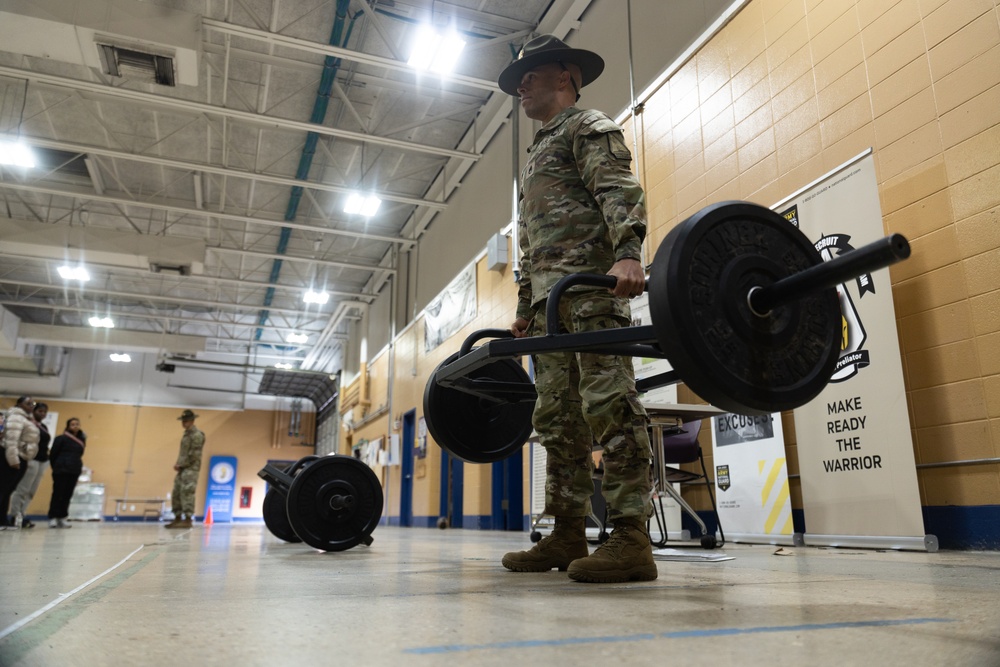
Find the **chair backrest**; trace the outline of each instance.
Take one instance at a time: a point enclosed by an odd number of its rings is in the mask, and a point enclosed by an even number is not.
[[[693,420],[682,425],[682,432],[677,434],[669,435],[663,437],[664,462],[677,464],[693,462],[699,460],[700,450],[698,439],[702,420]]]

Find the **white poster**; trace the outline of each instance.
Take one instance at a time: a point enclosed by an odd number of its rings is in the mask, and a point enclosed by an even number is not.
[[[471,264],[450,283],[437,297],[428,304],[424,311],[425,351],[431,351],[476,317],[477,309],[477,297],[475,264]]]
[[[633,357],[633,363],[636,381],[662,373],[670,372],[672,368],[668,361],[664,359],[655,358]],[[677,403],[677,389],[676,384],[665,385],[640,394],[640,400],[644,403]],[[632,326],[643,326],[652,324],[648,302],[648,293],[644,293],[630,301],[632,321]]]
[[[801,476],[807,544],[834,544],[891,548],[929,548],[933,540],[925,541],[924,530],[888,268],[842,283],[837,287],[842,309],[841,358],[829,385],[817,398],[794,412]],[[808,236],[826,261],[884,237],[874,161],[869,151],[773,208]]]
[[[780,412],[769,415],[751,416],[728,414],[712,417],[713,460],[715,465],[716,501],[721,524],[727,540],[735,542],[778,544],[793,544],[794,540],[788,477]]]

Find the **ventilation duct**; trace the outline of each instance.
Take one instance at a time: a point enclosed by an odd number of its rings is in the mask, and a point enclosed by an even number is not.
[[[128,48],[107,44],[98,43],[98,48],[103,71],[112,76],[125,78],[133,81],[159,84],[169,86],[175,86],[174,61],[172,53],[166,55],[153,53],[139,48]]]
[[[4,0],[0,5],[0,39],[5,51],[91,67],[128,80],[168,85],[197,85],[202,41],[200,16],[194,14],[135,0]]]
[[[15,255],[49,259],[64,262],[90,262],[103,265],[145,269],[155,273],[165,272],[184,276],[203,273],[206,244],[198,239],[169,236],[146,236],[135,234],[123,234],[115,230],[77,226],[73,227],[0,218],[0,236],[3,240],[2,252]]]

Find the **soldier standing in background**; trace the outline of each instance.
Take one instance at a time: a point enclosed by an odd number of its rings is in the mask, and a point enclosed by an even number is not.
[[[616,288],[578,287],[567,292],[559,302],[560,329],[573,333],[630,326],[631,318],[627,299],[642,294],[646,282],[640,251],[646,230],[643,190],[630,169],[631,155],[620,127],[602,112],[575,108],[580,89],[600,76],[605,64],[597,53],[570,47],[550,34],[528,41],[517,59],[500,74],[498,84],[502,91],[517,96],[527,117],[541,122],[522,173],[518,215],[518,239],[521,252],[517,313],[511,331],[515,337],[544,334],[548,292],[560,278],[573,273],[609,274],[617,278]],[[554,531],[529,550],[505,554],[502,564],[518,573],[566,569],[573,580],[588,582],[613,582],[656,579],[657,571],[645,522],[651,513],[651,452],[645,411],[638,399],[631,358],[590,353],[555,352],[534,357],[537,399],[532,422],[547,453],[546,513],[555,517]],[[603,492],[614,529],[608,541],[589,556],[584,525],[594,490],[592,444],[603,446]]]
[[[181,443],[177,461],[174,466],[176,473],[171,499],[174,520],[165,526],[168,528],[191,528],[195,509],[195,493],[200,471],[202,455],[205,439],[204,433],[194,425],[194,421],[198,416],[189,409],[185,409],[179,418],[185,430]]]

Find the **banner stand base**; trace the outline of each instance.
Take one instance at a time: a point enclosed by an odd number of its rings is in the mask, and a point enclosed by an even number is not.
[[[748,533],[733,533],[727,529],[725,536],[727,543],[764,544],[787,546],[802,546],[801,538],[801,534],[781,535],[756,534]]]
[[[804,545],[809,546],[853,547],[858,548],[921,551],[932,553],[937,552],[939,547],[936,535],[912,536],[862,536],[807,534],[802,534]]]

